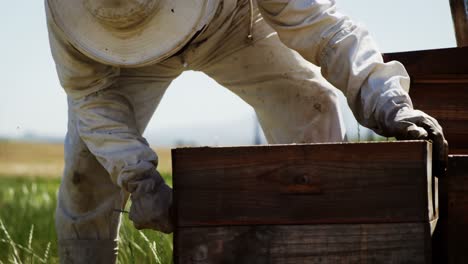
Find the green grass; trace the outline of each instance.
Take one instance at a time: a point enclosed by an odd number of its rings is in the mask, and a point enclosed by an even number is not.
[[[4,177],[0,176],[0,263],[58,263],[56,235],[54,225],[54,213],[56,201],[56,195],[60,179],[48,178]],[[118,263],[172,263],[172,236],[149,230],[139,231],[134,228],[127,215],[124,215],[120,233]],[[170,175],[164,175],[168,183],[171,184]]]

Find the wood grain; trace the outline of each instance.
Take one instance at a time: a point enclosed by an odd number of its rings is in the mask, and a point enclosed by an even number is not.
[[[397,60],[404,64],[411,77],[416,78],[414,81],[423,80],[429,80],[438,81],[446,79],[452,80],[457,79],[460,81],[466,81],[468,73],[468,61],[462,58],[468,57],[468,47],[461,48],[452,48],[429,50],[402,52],[383,54],[385,61]]]
[[[447,221],[448,227],[448,247],[449,263],[468,263],[468,156],[449,156],[448,179],[448,217]]]
[[[269,224],[392,223],[407,222],[428,222],[434,218],[434,208],[432,192],[432,177],[430,172],[431,158],[431,144],[423,141],[410,141],[408,142],[290,145],[248,147],[218,148],[190,148],[173,150],[173,173],[176,221],[178,227]]]
[[[468,60],[462,58],[468,58],[468,48],[453,48],[446,49],[396,53],[383,55],[386,61],[395,60],[402,62],[405,66],[411,78],[411,85],[410,94],[415,108],[424,111],[436,118],[443,128],[445,136],[449,143],[449,150],[451,154],[468,154]]]
[[[468,156],[458,155],[453,156],[449,156],[448,163],[447,176],[439,179],[439,188],[440,198],[439,202],[440,210],[440,217],[433,238],[433,246],[434,250],[433,259],[433,263],[464,263],[468,263]]]
[[[415,108],[419,109],[436,118],[443,128],[445,136],[449,143],[450,154],[459,154],[468,153],[468,82],[465,84],[414,84],[410,91],[410,95],[413,101]]]
[[[179,228],[174,239],[177,252],[174,259],[175,263],[184,264],[192,263],[203,264],[262,264],[267,263],[271,264],[324,263],[430,263],[430,238],[427,224],[421,223],[402,223],[400,224],[370,224],[336,225],[275,226],[247,226]]]

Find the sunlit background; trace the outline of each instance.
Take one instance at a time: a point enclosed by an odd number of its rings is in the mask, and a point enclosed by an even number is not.
[[[0,138],[61,141],[66,133],[67,111],[65,94],[59,84],[49,49],[43,1],[3,1],[4,13],[0,16],[1,30],[1,38],[0,45],[2,53],[0,65],[1,73]],[[236,145],[253,144],[258,128],[253,109],[237,97],[200,72],[189,71],[180,76],[167,91],[145,134],[151,144],[155,146],[173,146],[179,144],[214,145]],[[389,52],[454,47],[456,45],[448,0],[401,0],[387,1],[365,0],[336,0],[341,9],[355,20],[365,25],[372,33],[383,52]],[[349,138],[357,138],[359,127],[344,103],[343,104]],[[364,138],[369,135],[365,129],[359,129],[359,136]]]

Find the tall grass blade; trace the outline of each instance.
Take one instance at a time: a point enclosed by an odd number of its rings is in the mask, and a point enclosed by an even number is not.
[[[43,263],[48,263],[49,255],[50,250],[51,242],[48,242],[46,249],[43,256]]]
[[[27,248],[30,250],[32,250],[31,245],[32,245],[32,241],[34,230],[34,223],[33,225],[32,223],[31,228],[29,233],[28,242]]]
[[[149,248],[150,248],[151,253],[152,253],[154,258],[157,262],[157,263],[161,264],[161,262],[160,257],[159,259],[156,249],[155,245],[153,248],[152,244],[153,245],[147,237],[142,231],[139,231],[140,236],[141,236],[146,243],[147,243]]]
[[[5,234],[6,240],[11,247],[13,251],[13,257],[14,263],[22,263],[19,256],[18,251],[12,239],[3,222],[1,218],[0,221],[0,228],[3,232]]]
[[[32,242],[34,230],[34,224],[32,224],[31,227],[29,234],[27,247],[31,252],[32,253]],[[31,259],[30,263],[33,264],[33,260],[34,260],[33,256],[31,253],[30,261]]]
[[[0,239],[0,242],[6,243],[7,244],[12,243],[19,249],[25,252],[30,254],[33,258],[37,259],[41,262],[46,263],[39,255],[35,254],[33,250],[28,249],[28,248],[16,243],[13,241],[8,241],[4,239]]]

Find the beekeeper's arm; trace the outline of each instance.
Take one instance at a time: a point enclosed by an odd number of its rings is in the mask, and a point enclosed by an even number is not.
[[[73,47],[49,16],[48,23],[50,45],[60,81],[67,94],[69,101],[69,111],[73,112],[76,121],[75,125],[79,135],[90,151],[109,173],[112,181],[127,192],[131,193],[132,205],[130,212],[130,216],[136,228],[151,228],[170,233],[172,228],[169,217],[169,211],[172,201],[172,192],[156,170],[157,156],[137,129],[134,111],[126,97],[113,88],[116,78],[119,74],[118,68],[98,63],[85,56]]]
[[[335,0],[257,0],[261,13],[268,23],[277,31],[280,38],[287,46],[297,51],[305,58],[315,64],[322,67],[322,74],[335,86],[343,91],[356,118],[360,123],[384,136],[393,136],[399,139],[432,139],[435,144],[435,152],[440,160],[445,160],[446,156],[447,143],[444,138],[442,129],[435,119],[420,111],[414,110],[408,93],[410,81],[407,73],[403,65],[396,61],[385,63],[373,40],[365,28],[356,24],[347,17],[336,10]]]

